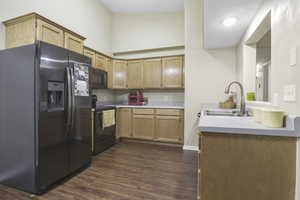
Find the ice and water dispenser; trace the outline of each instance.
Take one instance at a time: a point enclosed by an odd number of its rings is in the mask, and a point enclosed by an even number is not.
[[[63,111],[64,109],[64,101],[65,95],[64,91],[65,91],[64,83],[60,82],[53,82],[49,81],[48,84],[48,111]]]

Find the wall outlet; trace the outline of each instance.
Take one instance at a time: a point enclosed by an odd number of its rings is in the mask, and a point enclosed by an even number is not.
[[[296,85],[286,85],[284,88],[284,101],[289,102],[295,102],[296,100]]]
[[[297,47],[293,47],[292,49],[291,47],[290,54],[290,66],[296,66],[297,64]]]

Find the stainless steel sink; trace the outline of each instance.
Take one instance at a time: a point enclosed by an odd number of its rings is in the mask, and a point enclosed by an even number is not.
[[[245,115],[241,116],[239,111],[237,110],[224,111],[222,110],[218,111],[220,110],[207,110],[205,113],[206,116],[222,116],[235,117],[233,116],[245,117],[250,116],[248,111],[247,113],[246,111]]]

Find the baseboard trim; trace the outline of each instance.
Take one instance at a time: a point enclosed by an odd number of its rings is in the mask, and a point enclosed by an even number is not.
[[[184,145],[183,148],[183,150],[195,151],[199,151],[198,146],[194,146]]]

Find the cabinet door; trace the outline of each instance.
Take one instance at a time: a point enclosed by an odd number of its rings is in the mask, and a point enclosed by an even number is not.
[[[128,88],[133,89],[139,89],[143,87],[142,84],[142,80],[143,73],[142,75],[143,61],[141,60],[137,61],[130,61],[128,62],[127,73]]]
[[[5,37],[6,39],[5,44],[6,48],[12,48],[27,45],[32,44],[35,42],[36,28],[35,30],[36,24],[36,18],[32,16],[27,18],[26,17],[20,21],[4,22],[6,27],[6,33]]]
[[[122,60],[114,60],[113,63],[113,88],[118,89],[126,89],[127,87],[127,62]]]
[[[82,54],[83,52],[83,40],[69,33],[65,32],[65,41],[64,46],[65,48],[78,53]]]
[[[183,120],[181,116],[156,116],[156,127],[155,131],[156,135],[155,134],[155,139],[162,142],[167,142],[182,143],[183,141]]]
[[[178,56],[174,57],[167,57],[162,59],[163,71],[163,87],[166,88],[182,88],[183,86],[183,61],[182,56]]]
[[[111,89],[113,88],[113,63],[112,59],[108,58],[107,59],[107,70],[108,76],[107,83],[108,81],[107,85],[108,83],[108,88]]]
[[[133,133],[133,137],[139,139],[154,140],[155,118],[153,115],[133,115],[133,127],[132,131]]]
[[[117,110],[117,136],[118,138],[122,137],[126,137],[127,138],[132,136],[132,109],[122,108]]]
[[[95,65],[95,52],[89,49],[85,48],[84,49],[83,54],[88,57],[91,58],[92,61],[91,64],[93,68]]]
[[[64,35],[63,30],[62,30],[55,26],[46,22],[41,20],[42,19],[37,19],[37,40],[43,41],[57,46],[63,47],[64,45]]]
[[[95,62],[95,67],[102,70],[107,71],[107,66],[106,68],[107,63],[107,59],[106,57],[102,55],[97,53],[96,55]]]
[[[162,84],[162,78],[161,74],[162,70],[162,64],[161,59],[146,59],[145,61],[144,59],[143,72],[143,88],[161,88]]]

